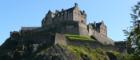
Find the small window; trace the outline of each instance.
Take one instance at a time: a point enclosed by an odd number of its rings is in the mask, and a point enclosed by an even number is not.
[[[84,23],[83,19],[82,21],[81,19],[81,23]]]

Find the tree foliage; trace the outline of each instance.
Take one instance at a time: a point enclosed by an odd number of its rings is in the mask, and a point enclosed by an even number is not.
[[[127,37],[128,35],[127,40],[127,44],[128,52],[132,54],[134,54],[135,57],[140,58],[140,2],[137,3],[137,4],[132,7],[132,14],[130,14],[131,16],[133,25],[130,27],[130,31],[128,32],[125,31],[126,34],[127,32]]]

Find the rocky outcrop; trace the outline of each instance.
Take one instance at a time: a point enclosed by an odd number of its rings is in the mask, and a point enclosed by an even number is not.
[[[12,51],[8,51],[3,53],[1,52],[0,56],[0,60],[77,60],[78,57],[74,56],[76,55],[71,52],[66,48],[59,45],[55,45],[47,48],[48,47],[44,47],[44,45],[37,47],[35,47],[32,45],[29,46],[24,46],[27,48],[24,50],[19,50],[17,47],[16,49]],[[80,60],[90,60],[90,58],[83,54],[81,54]]]
[[[116,54],[115,56],[114,53],[105,51],[105,50],[100,49],[96,48],[98,49],[92,49],[88,47],[84,46],[76,46],[72,45],[74,46],[69,45],[71,46],[58,45],[58,44],[51,46],[46,46],[45,44],[43,45],[36,45],[30,44],[32,45],[25,45],[24,48],[25,48],[24,50],[18,47],[15,47],[17,48],[11,50],[7,50],[4,52],[3,53],[1,48],[0,51],[1,51],[0,54],[0,60],[117,60]]]

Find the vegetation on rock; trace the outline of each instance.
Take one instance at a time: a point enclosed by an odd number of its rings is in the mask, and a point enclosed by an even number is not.
[[[69,40],[74,40],[87,41],[94,41],[91,37],[82,35],[78,35],[70,34],[65,34],[66,38]]]

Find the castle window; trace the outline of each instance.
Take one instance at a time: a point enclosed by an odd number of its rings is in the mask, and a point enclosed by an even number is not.
[[[82,21],[81,19],[81,23],[84,23],[83,19]]]

